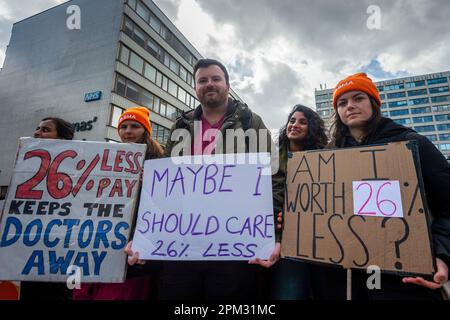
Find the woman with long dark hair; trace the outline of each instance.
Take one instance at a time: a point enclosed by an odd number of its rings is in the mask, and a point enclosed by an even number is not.
[[[286,179],[288,154],[294,152],[320,149],[324,148],[328,141],[325,131],[324,121],[320,118],[318,114],[308,107],[299,104],[295,106],[290,113],[286,124],[280,129],[279,138],[279,170],[277,174]],[[309,265],[301,261],[286,259],[282,259],[273,267],[272,274],[271,298],[279,300],[302,300],[309,299],[310,295],[310,269]],[[279,216],[279,223],[283,219]]]

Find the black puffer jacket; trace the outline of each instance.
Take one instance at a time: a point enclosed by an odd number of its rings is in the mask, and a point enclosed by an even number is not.
[[[439,150],[428,139],[409,128],[402,126],[387,118],[382,118],[377,128],[372,137],[362,144],[358,144],[352,136],[348,135],[344,138],[342,144],[336,147],[349,147],[373,144],[377,144],[409,140],[416,140],[419,146],[420,162],[427,200],[432,216],[432,224],[431,229],[435,253],[435,255],[441,259],[450,267],[450,165]]]

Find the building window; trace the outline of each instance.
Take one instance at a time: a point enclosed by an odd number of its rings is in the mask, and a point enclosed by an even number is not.
[[[420,80],[420,81],[409,82],[405,83],[405,88],[411,88],[423,86],[425,85],[425,81],[424,80]]]
[[[445,95],[447,96],[441,96],[431,97],[431,100],[433,103],[446,102],[450,101],[450,95]]]
[[[450,111],[448,110],[450,110],[450,105],[442,105],[438,106],[434,106],[432,107],[434,112]]]
[[[148,23],[149,19],[149,15],[150,13],[148,9],[140,2],[142,1],[138,1],[137,3],[136,12],[142,19]]]
[[[126,92],[125,96],[129,99],[135,102],[140,102],[139,95],[139,88],[135,85],[129,82],[127,84]]]
[[[167,77],[163,75],[162,78],[162,84],[161,88],[165,91],[167,92],[168,90],[168,79]]]
[[[416,123],[422,123],[431,122],[433,121],[433,117],[431,116],[426,116],[424,117],[413,117],[413,122]]]
[[[124,111],[125,110],[121,108],[113,105],[111,108],[111,109],[110,126],[117,128],[118,126],[119,119],[121,115]]]
[[[130,62],[129,66],[136,71],[142,75],[143,69],[144,62],[143,59],[138,56],[133,52],[131,52],[130,57]]]
[[[431,85],[443,83],[447,83],[448,81],[447,77],[440,77],[442,78],[431,79],[427,80],[428,85]]]
[[[134,10],[136,10],[136,0],[128,0],[127,2],[130,7]]]
[[[439,138],[441,141],[450,140],[450,134],[439,134]]]
[[[400,119],[394,119],[393,121],[399,124],[404,125],[411,124],[411,119],[407,118],[404,118]]]
[[[433,142],[437,141],[437,135],[425,135],[425,137],[429,139],[429,140]]]
[[[409,110],[407,109],[401,109],[399,110],[394,110],[390,111],[390,116],[396,116],[407,115],[409,114]]]
[[[121,46],[120,53],[120,61],[127,65],[128,65],[129,61],[130,50],[127,48],[123,46]]]
[[[408,100],[408,105],[412,106],[421,104],[425,104],[429,103],[429,99],[428,97],[426,98],[420,98],[416,99]]]
[[[440,150],[445,151],[446,151],[450,150],[450,143],[448,144],[440,144],[439,146]]]
[[[161,26],[161,25],[157,19],[153,16],[151,16],[150,19],[150,26],[159,34],[160,34]]]
[[[168,92],[175,97],[178,97],[178,86],[171,80],[169,80],[168,85]]]
[[[429,132],[436,131],[436,129],[434,125],[429,125],[425,126],[415,126],[414,129],[418,132]]]
[[[450,124],[438,124],[437,127],[437,129],[441,131],[450,130]]]
[[[154,108],[153,107],[154,99],[153,94],[143,89],[141,97],[141,101],[139,102],[144,105],[150,109]]]
[[[439,87],[429,88],[429,90],[430,94],[441,93],[450,91],[449,90],[449,86],[442,86],[444,87]]]
[[[399,101],[389,102],[389,107],[393,108],[407,106],[408,104],[409,103],[405,100],[403,100]]]
[[[450,120],[450,114],[445,114],[443,115],[436,115],[435,118],[436,121],[446,121]]]
[[[404,89],[404,85],[402,84],[397,84],[393,85],[385,86],[384,89],[385,91],[389,91],[398,90]]]
[[[137,28],[134,28],[133,34],[133,38],[140,46],[145,47],[146,39],[145,40],[145,35],[142,31]]]
[[[398,92],[394,93],[388,93],[387,96],[389,99],[393,99],[406,97],[406,96],[405,92]]]
[[[431,112],[431,108],[429,107],[423,107],[419,108],[412,108],[411,110],[411,114],[418,114],[425,113],[429,113]]]
[[[118,75],[117,80],[116,89],[121,86],[126,88],[122,90],[126,94],[117,93],[132,101],[137,103],[148,108],[157,113],[171,120],[175,120],[178,116],[182,114],[182,111],[156,96],[151,93],[138,85],[127,79],[122,76]],[[119,82],[121,85],[119,86]]]
[[[124,79],[122,77],[118,77],[117,79],[116,90],[117,94],[122,95],[120,96],[125,96],[126,87],[126,83]]]
[[[156,78],[156,74],[157,72],[155,68],[149,64],[147,63],[145,63],[145,65],[144,76],[149,80],[154,83],[155,83]]]
[[[425,95],[428,93],[426,89],[421,89],[417,90],[412,90],[408,91],[408,96],[412,96]]]

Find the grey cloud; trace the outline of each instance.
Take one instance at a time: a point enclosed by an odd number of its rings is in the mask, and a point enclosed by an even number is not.
[[[266,125],[270,128],[279,128],[281,124],[287,120],[287,116],[284,111],[291,108],[298,103],[305,103],[296,99],[298,89],[302,87],[302,80],[295,71],[294,71],[287,65],[283,63],[273,63],[264,59],[264,66],[268,73],[268,78],[261,83],[261,92],[257,92],[253,84],[250,84],[239,91],[243,99],[248,103],[250,108],[262,117]]]
[[[251,50],[259,44],[281,35],[296,45],[309,51],[316,60],[323,61],[325,70],[336,73],[345,66],[355,67],[368,62],[374,57],[384,52],[400,55],[406,59],[414,59],[443,41],[449,39],[450,33],[448,18],[450,11],[448,0],[424,1],[387,0],[367,1],[289,0],[274,1],[270,0],[235,0],[221,1],[197,0],[201,7],[215,18],[217,23],[232,23],[237,29],[237,33],[243,36],[241,43],[245,50]],[[381,8],[382,30],[368,30],[365,24],[369,16],[366,12],[368,5],[377,4]],[[450,45],[446,44],[446,50],[450,51]]]
[[[178,12],[178,8],[181,2],[181,0],[154,0],[154,1],[157,5],[164,13],[169,19],[173,21],[176,19]]]

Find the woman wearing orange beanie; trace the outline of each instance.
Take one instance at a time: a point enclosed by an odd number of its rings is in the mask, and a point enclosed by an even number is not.
[[[450,263],[450,202],[447,197],[450,189],[450,165],[434,145],[425,137],[420,135],[411,129],[400,125],[389,119],[381,116],[381,99],[377,88],[368,76],[363,73],[358,73],[344,79],[337,84],[333,96],[333,104],[335,111],[333,118],[332,133],[332,141],[329,146],[336,148],[343,148],[408,140],[415,140],[419,143],[420,162],[427,199],[434,219],[431,228],[433,243],[436,259],[437,271],[432,280],[428,281],[421,278],[405,277],[383,274],[381,278],[381,290],[369,290],[366,285],[367,273],[355,271],[352,276],[352,295],[354,299],[367,299],[371,300],[390,299],[442,299],[439,288],[448,280],[448,267]],[[329,267],[316,267],[312,278],[314,295],[319,299],[346,299],[346,272]]]
[[[128,268],[126,281],[124,283],[98,284],[88,284],[82,285],[80,290],[74,290],[73,300],[145,300],[150,299],[152,293],[150,288],[154,280],[153,270],[136,265]],[[160,145],[156,141],[151,138],[152,132],[152,128],[149,119],[150,112],[147,108],[141,107],[133,107],[126,110],[119,119],[118,126],[118,133],[120,138],[123,143],[138,143],[147,145],[146,160],[160,158],[163,156],[163,151]],[[129,251],[130,246],[127,246],[126,253],[130,255]]]

